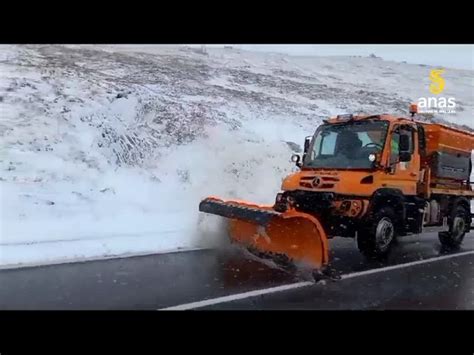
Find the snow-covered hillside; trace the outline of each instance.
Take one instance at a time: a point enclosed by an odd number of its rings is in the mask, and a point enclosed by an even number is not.
[[[201,53],[196,49],[181,47],[133,46],[0,46],[0,261],[2,265],[172,250],[212,245],[224,238],[218,217],[200,215],[197,210],[200,199],[208,195],[242,198],[262,203],[272,203],[283,177],[295,168],[289,160],[291,153],[299,149],[305,136],[310,135],[324,117],[342,113],[406,113],[409,103],[428,95],[430,67],[385,61],[379,58],[353,57],[293,57],[280,54],[256,53],[225,48]],[[473,127],[474,77],[473,71],[448,69],[444,76],[447,82],[445,95],[457,97],[458,113],[444,118],[454,123]]]

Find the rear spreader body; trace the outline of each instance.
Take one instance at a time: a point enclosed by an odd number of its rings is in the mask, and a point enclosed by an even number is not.
[[[472,168],[471,153],[474,148],[474,137],[472,133],[454,129],[442,125],[416,121],[412,118],[397,117],[388,115],[338,117],[328,120],[316,130],[313,136],[306,139],[303,157],[293,156],[293,160],[301,170],[285,178],[273,205],[263,206],[241,201],[225,201],[216,197],[205,198],[200,204],[199,211],[219,215],[229,219],[229,233],[232,241],[254,252],[272,256],[277,260],[310,265],[319,270],[328,264],[328,239],[336,236],[356,238],[360,252],[369,257],[386,257],[395,237],[419,233],[430,227],[438,230],[441,243],[445,246],[458,246],[471,225],[470,201],[474,196],[469,179]]]

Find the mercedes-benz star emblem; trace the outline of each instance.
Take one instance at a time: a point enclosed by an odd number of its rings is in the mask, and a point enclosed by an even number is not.
[[[315,188],[319,186],[321,183],[321,178],[319,177],[315,177],[312,181],[313,188],[314,186]]]

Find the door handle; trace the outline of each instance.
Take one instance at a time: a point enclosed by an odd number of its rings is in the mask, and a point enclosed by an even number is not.
[[[411,171],[410,176],[416,177],[417,175],[417,173],[412,172]]]

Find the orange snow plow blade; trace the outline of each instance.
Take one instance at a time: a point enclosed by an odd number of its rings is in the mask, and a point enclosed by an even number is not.
[[[319,221],[311,215],[293,210],[282,213],[276,211],[270,206],[255,205],[240,201],[225,201],[212,197],[202,200],[199,206],[200,211],[229,218],[229,232],[231,241],[238,244],[275,258],[283,256],[293,263],[303,263],[317,269],[325,266],[328,262],[328,246],[327,237]]]

